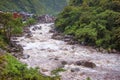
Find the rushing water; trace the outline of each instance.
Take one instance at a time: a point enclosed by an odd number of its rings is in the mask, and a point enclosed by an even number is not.
[[[37,24],[33,26],[30,27],[30,30],[33,36],[29,38],[24,37],[26,36],[20,37],[18,37],[19,44],[22,45],[24,50],[23,53],[26,54],[30,55],[31,56],[27,59],[20,59],[21,62],[28,64],[29,67],[39,67],[41,72],[46,75],[51,75],[51,71],[57,68],[63,68],[67,71],[65,71],[58,74],[61,75],[61,79],[64,80],[84,80],[88,77],[89,77],[93,80],[120,80],[120,55],[118,54],[105,54],[98,52],[95,50],[89,47],[82,46],[75,44],[77,45],[69,45],[65,42],[61,40],[57,40],[51,39],[51,37],[53,33],[49,33],[49,30],[52,30],[51,25],[53,25],[53,23],[48,23],[50,24]],[[92,62],[96,64],[96,67],[94,68],[90,68],[82,66],[75,65],[74,63],[79,60],[83,60]],[[36,26],[41,27],[41,29],[38,29],[34,30],[32,29]],[[63,66],[60,62],[64,61],[68,63]],[[74,73],[73,71],[72,73],[71,69],[75,69]]]

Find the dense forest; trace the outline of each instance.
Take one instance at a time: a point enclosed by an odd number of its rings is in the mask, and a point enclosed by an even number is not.
[[[120,50],[120,0],[70,0],[69,5],[61,12],[56,20],[56,29],[59,31],[65,33],[63,34],[73,35],[75,40],[86,45],[94,46],[98,47],[102,47],[110,51],[111,49],[115,49]]]
[[[0,10],[5,11],[23,11],[31,13],[34,13],[39,15],[42,14],[46,14],[44,13],[49,14],[56,14],[62,10],[64,6],[68,5],[67,4],[66,0],[0,0]]]

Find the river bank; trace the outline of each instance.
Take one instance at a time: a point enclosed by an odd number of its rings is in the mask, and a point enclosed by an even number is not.
[[[76,44],[73,45],[67,44],[68,43],[61,40],[58,40],[52,39],[52,35],[55,34],[50,32],[50,31],[52,28],[54,24],[54,23],[41,24],[39,23],[30,27],[30,31],[32,36],[26,37],[29,34],[24,34],[24,36],[22,37],[15,37],[18,39],[14,40],[18,42],[17,44],[21,45],[23,48],[23,54],[27,55],[27,57],[25,58],[20,58],[20,61],[27,64],[30,67],[38,67],[41,73],[42,73],[45,75],[51,75],[51,71],[52,71],[58,68],[62,68],[66,70],[64,72],[60,72],[59,75],[61,75],[61,79],[64,80],[84,80],[88,77],[89,77],[93,80],[119,80],[120,78],[120,55],[118,54],[112,54],[97,52],[96,50],[89,47],[83,46]]]

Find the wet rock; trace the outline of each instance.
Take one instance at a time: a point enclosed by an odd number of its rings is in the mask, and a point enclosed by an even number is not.
[[[40,26],[34,26],[33,30],[32,28],[33,31],[40,30],[43,28]]]
[[[67,42],[73,41],[72,40],[73,36],[69,35],[65,35],[64,37],[64,41]]]
[[[14,53],[13,56],[17,58],[21,58],[22,54],[23,53],[17,52],[19,53]]]
[[[23,59],[27,59],[31,56],[27,54],[23,54],[22,57]]]
[[[72,45],[76,44],[76,41],[71,40],[66,44]]]
[[[15,37],[10,38],[13,40],[11,41],[17,40],[17,38]]]
[[[65,35],[64,38],[68,38],[72,39],[74,37],[71,35]]]
[[[53,60],[59,60],[57,57]]]
[[[66,42],[68,42],[72,40],[68,38],[67,38],[63,40]]]
[[[29,38],[33,36],[32,33],[29,33],[24,37]]]
[[[19,50],[19,51],[23,52],[23,47],[19,44],[18,43],[17,47]]]
[[[79,66],[83,63],[80,61],[76,61],[75,64]]]
[[[13,47],[17,46],[16,41],[11,41],[10,43],[11,47]]]
[[[66,65],[67,63],[67,61],[61,61],[62,66],[63,65]]]
[[[24,29],[24,33],[29,33],[30,31],[28,27],[25,27]]]
[[[83,61],[81,64],[82,66],[90,68],[95,68],[96,67],[95,63],[86,61]]]
[[[19,52],[19,49],[14,47],[12,48],[10,48],[9,52]]]
[[[71,72],[79,72],[81,70],[78,68],[71,68]]]
[[[42,33],[43,32],[39,33],[42,34]]]
[[[41,30],[42,28],[43,27],[39,26],[38,29]]]
[[[5,54],[6,52],[6,51],[0,48],[0,54]]]
[[[32,28],[33,31],[35,31],[35,28]]]
[[[55,30],[52,29],[48,32],[51,33],[55,33]]]
[[[41,71],[44,72],[48,72],[48,70],[47,69],[43,69],[42,67]]]
[[[55,50],[49,49],[48,48],[48,52],[55,52]]]
[[[92,68],[96,67],[95,63],[87,61],[77,61],[76,60],[75,65],[82,66],[90,68]]]
[[[117,53],[117,50],[113,49],[112,50],[111,52],[113,53]]]
[[[54,39],[58,40],[62,40],[64,38],[60,35],[62,34],[57,33],[55,34],[53,34],[51,38]]]
[[[103,52],[104,50],[101,46],[99,49],[99,52]]]
[[[81,43],[82,46],[85,46],[85,42],[83,40]]]

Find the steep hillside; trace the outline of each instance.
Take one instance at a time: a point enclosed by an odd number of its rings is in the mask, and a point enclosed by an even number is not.
[[[63,33],[68,34],[74,35],[74,39],[81,43],[84,43],[85,45],[89,45],[106,48],[110,51],[112,50],[110,49],[115,49],[120,50],[120,0],[86,0],[70,0],[70,5],[65,8],[63,12],[59,15],[56,21],[56,28]]]
[[[0,10],[7,11],[23,11],[32,13],[41,14],[47,13],[51,14],[55,14],[62,10],[64,6],[66,6],[67,3],[66,0],[0,0]]]

